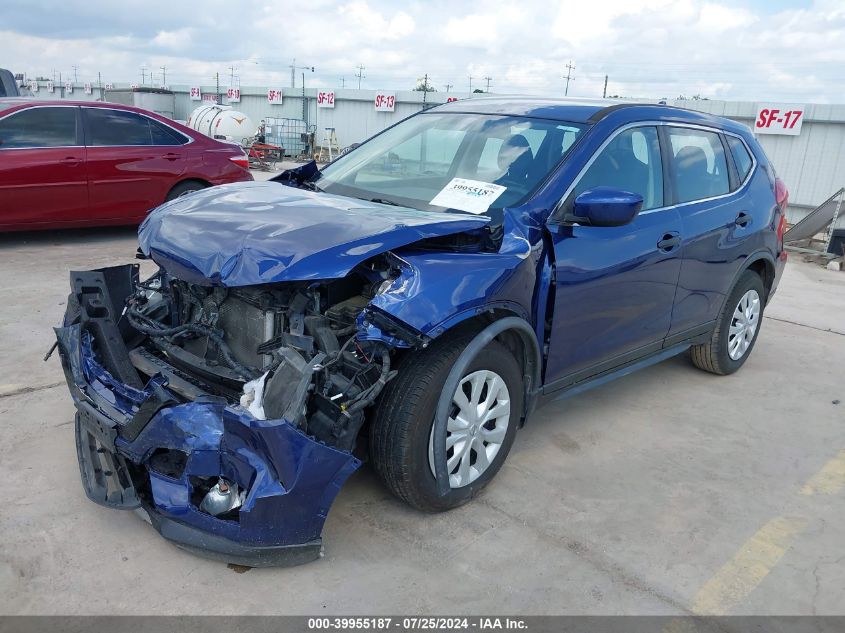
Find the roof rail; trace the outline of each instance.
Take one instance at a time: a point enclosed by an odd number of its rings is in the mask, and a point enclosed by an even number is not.
[[[641,102],[634,102],[630,103],[625,103],[615,104],[601,109],[590,116],[587,122],[592,124],[596,123],[604,118],[608,115],[620,109],[639,106],[656,106],[665,105],[665,104]]]

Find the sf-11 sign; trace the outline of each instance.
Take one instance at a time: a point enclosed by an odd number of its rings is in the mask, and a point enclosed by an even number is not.
[[[804,113],[804,106],[775,105],[769,104],[758,106],[754,127],[754,132],[762,134],[777,134],[798,136],[800,132]]]
[[[270,104],[283,104],[283,94],[281,89],[269,89],[267,93],[267,99]]]
[[[200,87],[190,87],[190,100],[194,101],[198,101],[202,100],[201,90]]]
[[[374,101],[375,111],[392,112],[395,110],[395,94],[376,94]]]
[[[321,108],[334,108],[335,100],[335,94],[333,91],[327,92],[321,91],[317,91],[317,106]]]

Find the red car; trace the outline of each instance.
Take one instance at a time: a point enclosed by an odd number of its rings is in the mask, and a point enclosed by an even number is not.
[[[139,224],[150,210],[168,200],[212,185],[251,180],[246,156],[240,147],[215,140],[162,116],[134,107],[102,102],[43,101],[15,98],[0,98],[0,231],[28,230],[97,225]]]

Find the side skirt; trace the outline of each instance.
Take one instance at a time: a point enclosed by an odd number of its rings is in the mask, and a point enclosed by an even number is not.
[[[662,345],[649,346],[640,350],[636,356],[622,357],[610,368],[599,366],[592,371],[586,370],[574,375],[566,376],[554,382],[543,386],[541,390],[538,406],[582,393],[644,368],[658,363],[684,352],[691,346],[708,340],[715,325],[715,321],[683,332],[666,339]]]

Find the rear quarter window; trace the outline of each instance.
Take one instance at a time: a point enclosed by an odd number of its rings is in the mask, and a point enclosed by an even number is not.
[[[752,168],[753,162],[751,155],[743,142],[739,138],[731,136],[726,136],[727,141],[738,173],[740,183],[744,182]]]

